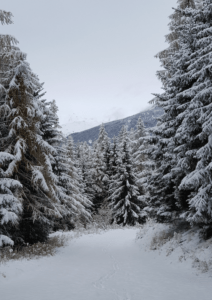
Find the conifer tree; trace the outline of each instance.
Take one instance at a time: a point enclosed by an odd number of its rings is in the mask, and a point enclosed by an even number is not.
[[[149,159],[148,161],[147,152],[148,144],[148,140],[146,139],[147,135],[147,131],[144,126],[143,121],[139,118],[137,123],[136,130],[134,133],[134,140],[132,144],[132,154],[134,171],[138,179],[137,183],[139,187],[140,193],[142,194],[146,193],[146,188],[147,178],[151,172],[153,164]]]
[[[7,59],[3,59],[10,50],[17,44],[17,40],[13,37],[9,35],[0,35],[0,139],[0,184],[0,247],[8,245],[13,245],[17,240],[15,233],[17,227],[19,223],[23,208],[22,205],[22,186],[20,182],[16,180],[11,178],[7,178],[4,172],[7,172],[9,163],[14,160],[14,156],[6,151],[5,140],[8,134],[9,130],[6,116],[7,116],[9,110],[5,102],[5,86],[3,82],[4,73],[7,69],[9,62]],[[0,21],[2,25],[7,24],[12,24],[12,13],[0,10]]]
[[[90,201],[87,200],[81,187],[82,181],[77,173],[74,161],[76,160],[73,142],[70,136],[68,141],[64,138],[59,130],[59,119],[57,115],[58,109],[55,100],[48,102],[43,101],[43,108],[45,112],[45,117],[42,124],[43,134],[44,139],[54,147],[55,151],[51,158],[52,169],[56,177],[57,177],[56,194],[62,205],[63,209],[61,213],[61,218],[53,218],[54,226],[54,230],[63,229],[70,229],[75,227],[76,223],[82,223],[84,224],[90,220],[90,213],[87,211],[90,206]]]
[[[132,143],[131,143],[133,146],[133,142],[135,139],[135,131],[133,127],[131,129],[130,128],[129,137]]]
[[[0,152],[0,247],[8,245],[12,245],[18,241],[14,233],[19,222],[22,211],[22,186],[19,181],[5,177],[5,170],[7,170],[8,165],[10,161],[11,161],[15,158],[8,153],[4,152]]]
[[[22,217],[23,228],[26,228],[25,219],[27,223],[27,230],[24,234],[24,239],[31,243],[34,240],[35,232],[34,233],[35,223],[46,224],[41,226],[46,231],[48,220],[47,216],[55,215],[60,217],[61,206],[56,194],[56,179],[53,173],[49,155],[53,154],[54,150],[50,145],[43,140],[38,125],[42,114],[34,98],[34,85],[39,82],[33,82],[34,78],[30,76],[30,71],[27,64],[25,70],[23,67],[25,61],[21,61],[17,68],[18,76],[8,78],[10,82],[14,82],[14,85],[10,85],[6,95],[6,100],[11,107],[11,112],[9,116],[10,121],[9,144],[9,151],[14,155],[14,159],[10,164],[6,174],[9,177],[17,177],[19,181],[23,184],[24,192],[24,214]],[[43,231],[39,227],[38,231]],[[42,239],[45,239],[45,233],[44,235]],[[31,233],[28,229],[31,228]],[[19,72],[19,66],[21,69]],[[32,82],[29,81],[31,78]]]
[[[49,217],[54,215],[60,217],[63,209],[61,204],[56,194],[56,186],[57,180],[53,173],[51,165],[51,156],[56,150],[43,140],[40,125],[43,119],[42,105],[37,94],[43,88],[37,77],[31,70],[29,65],[26,60],[26,55],[14,46],[10,47],[6,46],[4,51],[0,51],[1,61],[5,63],[1,75],[1,85],[3,89],[1,110],[4,115],[6,126],[4,131],[5,135],[3,141],[2,150],[12,155],[13,158],[4,173],[5,177],[18,180],[22,184],[23,188],[22,199],[23,209],[18,235],[28,242],[42,241],[47,238],[48,232]]]
[[[95,207],[97,209],[100,207],[107,195],[107,188],[109,177],[108,179],[107,168],[107,162],[109,162],[106,157],[106,148],[109,147],[108,144],[109,143],[108,139],[107,134],[104,128],[104,127],[103,123],[100,128],[99,135],[99,136],[96,142],[93,147],[93,156],[92,167],[93,187],[95,191],[94,199],[94,203]]]
[[[104,172],[105,174],[103,180],[105,183],[105,190],[107,190],[108,186],[107,188],[109,177],[109,171],[110,165],[109,167],[110,155],[110,140],[106,131],[105,130],[103,123],[100,128],[99,137],[98,135],[97,144],[99,152],[102,154],[102,159],[105,170]]]
[[[57,115],[58,108],[57,108],[55,100],[46,102],[46,100],[42,98],[45,93],[40,94],[40,90],[37,96],[40,100],[42,112],[43,116],[40,124],[40,128],[42,132],[42,136],[44,140],[45,141],[53,147],[57,147],[58,143],[60,145],[63,138],[62,133],[59,131],[60,127],[59,123],[59,119]]]
[[[151,140],[155,143],[151,150],[151,157],[155,160],[156,170],[151,177],[149,181],[150,202],[151,208],[155,213],[157,220],[162,221],[168,221],[179,216],[184,211],[188,211],[188,204],[186,200],[186,194],[178,192],[178,187],[185,174],[184,170],[177,167],[177,163],[185,153],[183,148],[177,140],[175,135],[178,135],[178,129],[184,118],[187,113],[187,109],[191,99],[191,95],[183,96],[185,91],[190,89],[195,82],[194,78],[188,76],[188,68],[191,63],[191,56],[194,52],[195,41],[192,32],[194,23],[190,16],[184,14],[186,9],[190,10],[194,9],[195,5],[193,1],[188,1],[180,0],[177,8],[171,18],[170,28],[171,32],[167,37],[170,46],[164,51],[160,52],[158,56],[165,70],[157,73],[163,84],[165,92],[161,95],[156,95],[158,105],[163,107],[165,113],[161,118],[155,130],[153,130],[154,135]],[[182,152],[177,155],[177,149]],[[193,132],[197,129],[194,127]]]
[[[130,147],[130,140],[126,128],[122,130],[122,142],[119,146],[119,150],[118,155],[115,159],[115,163],[116,165],[115,170],[115,174],[112,176],[110,186],[109,192],[110,196],[109,198],[110,204],[112,211],[112,218],[114,223],[125,225],[134,225],[142,220],[140,195],[138,187],[136,185],[137,178],[133,172],[133,167],[131,158]]]
[[[211,51],[212,39],[210,33],[212,26],[211,20],[212,14],[212,0],[204,0],[202,3],[202,8],[197,10],[187,10],[183,13],[189,17],[190,22],[185,26],[187,30],[192,26],[192,31],[190,35],[195,41],[192,48],[193,52],[190,58],[190,63],[187,68],[187,80],[193,81],[193,85],[186,89],[180,99],[189,99],[186,104],[186,109],[178,128],[175,138],[178,146],[175,150],[179,159],[178,161],[176,173],[185,173],[184,177],[178,186],[178,192],[175,197],[179,201],[183,195],[190,208],[184,211],[183,217],[192,224],[204,224],[212,226],[212,218],[211,193],[212,189],[211,180],[211,161],[212,157],[211,144],[211,130],[212,126],[211,119],[212,110],[211,101],[212,82],[211,77]]]
[[[114,137],[113,140],[113,142],[110,153],[110,162],[109,160],[110,168],[110,180],[112,176],[116,174],[117,163],[118,153],[118,142],[117,137]]]
[[[126,130],[127,130],[127,126],[122,126],[121,130],[119,132],[118,136],[118,140],[117,140],[119,145],[121,145],[122,144],[124,135]]]
[[[98,139],[97,140],[97,144],[99,145],[100,149],[100,151],[103,151],[104,149],[104,145],[105,139],[107,136],[107,134],[105,130],[104,124],[101,124],[99,131]]]
[[[103,180],[105,177],[105,164],[103,160],[103,156],[101,152],[100,153],[100,149],[97,144],[93,150],[92,169],[93,188],[94,190],[94,198],[93,202],[97,210],[101,205],[102,201],[104,200],[105,194],[105,184]]]
[[[80,174],[81,172],[82,181],[84,184],[84,191],[87,198],[93,203],[93,202],[95,195],[95,191],[93,187],[93,182],[94,180],[92,176],[92,149],[85,141],[80,147],[80,154],[78,157],[78,174]]]
[[[110,140],[108,136],[106,135],[103,142],[103,158],[105,165],[105,178],[104,178],[106,194],[107,194],[109,182],[111,172],[110,165],[110,161],[111,145]]]
[[[92,203],[87,196],[85,190],[85,186],[83,180],[82,174],[77,167],[76,163],[74,163],[76,156],[72,137],[69,137],[66,148],[67,152],[68,164],[68,174],[70,178],[69,185],[69,192],[78,210],[75,218],[75,222],[82,223],[85,227],[87,223],[91,221],[91,215]]]

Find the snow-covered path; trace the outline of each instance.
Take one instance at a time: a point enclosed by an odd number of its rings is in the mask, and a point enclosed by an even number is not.
[[[205,274],[198,276],[189,268],[182,264],[172,264],[153,251],[150,252],[140,248],[135,241],[136,229],[118,229],[99,234],[85,235],[70,242],[69,246],[60,250],[56,256],[48,258],[44,258],[36,260],[11,262],[0,267],[0,299],[3,300],[208,300],[212,299],[212,278]]]

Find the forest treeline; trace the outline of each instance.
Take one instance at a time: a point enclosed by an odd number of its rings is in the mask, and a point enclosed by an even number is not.
[[[18,41],[10,35],[0,35],[0,216],[0,246],[42,242],[46,240],[50,232],[61,229],[68,230],[94,222],[115,223],[122,225],[134,225],[145,222],[149,217],[159,222],[174,222],[179,219],[190,225],[201,227],[206,238],[212,235],[212,0],[178,0],[178,5],[170,17],[169,34],[165,37],[169,47],[157,54],[163,69],[156,74],[163,84],[163,93],[154,95],[152,103],[164,109],[164,114],[158,121],[157,126],[148,132],[139,118],[136,129],[129,131],[124,126],[118,136],[110,140],[102,124],[98,138],[91,146],[86,143],[74,144],[72,138],[64,138],[60,130],[56,101],[46,101],[43,85],[31,69],[25,54],[17,46]],[[0,10],[0,20],[2,24],[12,24],[12,13]]]

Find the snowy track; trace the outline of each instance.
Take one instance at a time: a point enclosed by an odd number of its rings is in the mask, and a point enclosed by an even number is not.
[[[85,235],[80,238],[70,242],[69,246],[63,249],[54,257],[28,261],[17,261],[9,263],[0,267],[0,299],[3,300],[201,300],[210,300],[212,293],[212,280],[206,273],[197,277],[191,269],[182,264],[171,264],[153,251],[150,252],[140,248],[135,241],[136,229],[127,229],[123,230],[117,229],[102,234],[90,235]]]

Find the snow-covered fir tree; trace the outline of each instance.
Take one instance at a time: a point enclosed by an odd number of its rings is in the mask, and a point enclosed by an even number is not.
[[[165,71],[159,71],[158,76],[163,84],[165,92],[161,95],[156,95],[158,105],[163,107],[165,113],[161,118],[156,128],[153,132],[152,140],[155,144],[151,149],[151,157],[155,161],[156,169],[149,181],[150,202],[151,210],[159,221],[167,221],[177,217],[184,211],[188,211],[188,206],[185,193],[180,193],[178,187],[185,174],[184,170],[178,168],[177,163],[189,148],[182,147],[176,137],[180,125],[183,121],[184,116],[187,114],[187,108],[191,100],[191,95],[184,96],[184,91],[190,89],[194,83],[194,78],[188,77],[188,67],[191,63],[191,56],[194,51],[194,37],[192,33],[194,23],[190,16],[184,14],[185,9],[192,10],[195,6],[193,1],[180,0],[177,8],[171,17],[170,29],[171,33],[166,37],[169,43],[169,47],[158,55]],[[197,129],[195,126],[192,130],[194,134]],[[190,142],[187,134],[186,143]],[[180,138],[184,138],[182,134],[179,134]],[[177,149],[181,152],[177,155]]]
[[[106,196],[103,200],[97,212],[94,212],[94,222],[98,224],[100,227],[104,228],[112,222],[112,210],[110,206],[109,191],[109,186],[112,179],[112,176],[116,174],[117,161],[118,153],[118,147],[117,138],[115,137],[114,136],[112,146],[108,138],[106,138],[106,145],[105,150],[106,148],[105,156],[106,160],[107,179],[106,192]]]
[[[77,216],[77,207],[76,202],[71,196],[71,179],[69,175],[68,176],[69,168],[67,153],[65,147],[61,147],[61,144],[58,143],[58,145],[54,145],[55,151],[53,158],[52,165],[53,171],[57,179],[56,194],[62,205],[63,211],[60,218],[52,218],[53,222],[52,226],[54,230],[63,229],[70,229],[74,228],[74,224],[73,219],[76,214]]]
[[[4,172],[5,177],[18,180],[22,185],[23,189],[22,196],[22,205],[23,209],[18,231],[16,235],[28,242],[41,241],[47,238],[48,232],[49,216],[55,216],[60,217],[62,208],[61,204],[56,194],[56,179],[51,166],[51,156],[55,151],[53,147],[43,140],[42,133],[40,126],[43,119],[42,105],[37,94],[42,88],[37,76],[32,71],[26,60],[26,55],[16,47],[7,45],[4,50],[0,52],[0,59],[4,66],[1,70],[1,85],[2,89],[1,98],[1,112],[3,113],[5,126],[3,139],[1,139],[2,143],[2,150],[10,154],[12,158]]]
[[[148,134],[147,131],[144,126],[143,121],[139,117],[134,134],[132,144],[132,151],[133,165],[134,171],[138,179],[137,183],[140,191],[140,193],[144,194],[148,191],[146,191],[147,187],[147,179],[150,174],[152,170],[153,164],[148,158],[146,153],[148,148],[148,139],[146,138]]]
[[[79,166],[78,162],[76,162],[76,155],[72,137],[69,137],[67,143],[66,147],[68,162],[68,174],[70,178],[69,185],[69,192],[77,208],[77,214],[76,214],[74,219],[75,223],[82,224],[86,227],[86,224],[90,222],[91,220],[91,215],[92,203],[86,193],[85,189],[85,185],[82,173]]]
[[[92,165],[92,147],[91,147],[85,142],[82,144],[78,144],[75,148],[75,162],[76,167],[78,170],[78,174],[81,176],[83,185],[84,192],[87,198],[93,203],[93,200],[95,195],[95,191],[93,187]]]
[[[110,170],[110,180],[112,176],[116,174],[117,162],[117,160],[119,152],[118,145],[118,141],[117,137],[114,137],[113,140],[110,152],[110,162],[109,160],[110,168],[109,166]]]
[[[107,196],[108,182],[109,178],[108,177],[108,172],[107,167],[109,167],[109,158],[107,157],[109,154],[108,148],[110,147],[108,137],[103,124],[102,124],[100,128],[99,135],[97,141],[94,143],[93,148],[92,172],[93,182],[93,188],[95,192],[93,203],[94,203],[96,210],[100,207],[104,200]]]
[[[126,126],[122,126],[122,127],[119,132],[117,139],[118,144],[121,145],[123,141],[123,139],[125,132],[127,129],[127,124]],[[133,135],[131,135],[132,133],[133,132],[130,133],[131,137],[132,140],[134,138]]]
[[[110,149],[111,147],[110,140],[106,131],[105,130],[103,123],[100,128],[99,135],[97,141],[97,143],[99,150],[102,154],[103,158],[103,162],[105,165],[105,178],[104,176],[105,187],[106,191],[108,188],[108,184],[110,169]]]
[[[194,2],[179,8],[175,13],[181,21],[175,24],[172,24],[172,28],[176,34],[178,48],[168,54],[169,57],[168,64],[163,64],[167,71],[159,74],[164,84],[165,93],[158,96],[158,104],[164,107],[165,113],[155,133],[159,138],[154,149],[155,158],[160,160],[157,172],[152,178],[150,188],[152,199],[152,205],[158,204],[157,211],[157,215],[164,217],[180,216],[192,224],[207,225],[211,226],[212,217],[211,202],[211,134],[211,72],[210,68],[211,60],[211,47],[212,41],[210,36],[212,9],[212,0],[204,0],[196,8]],[[181,3],[188,3],[188,1],[181,1]],[[160,187],[158,177],[161,181]]]
[[[12,161],[16,158],[6,151],[6,147],[5,145],[7,136],[9,131],[8,124],[6,117],[10,111],[5,103],[5,86],[2,80],[4,78],[4,74],[8,67],[9,62],[4,56],[17,44],[17,40],[13,37],[9,35],[0,35],[0,247],[8,245],[12,245],[18,241],[14,233],[19,223],[20,217],[23,209],[22,204],[22,187],[21,183],[17,180],[10,178],[8,178],[5,174],[11,161]],[[12,13],[0,10],[0,20],[1,24],[12,24]]]
[[[55,175],[57,177],[56,194],[62,205],[61,218],[52,218],[54,224],[53,225],[54,230],[61,229],[70,229],[75,227],[76,223],[82,223],[84,224],[90,220],[90,213],[87,211],[90,206],[90,202],[86,198],[83,191],[81,191],[82,179],[78,175],[74,166],[76,160],[73,143],[70,137],[67,142],[60,132],[59,119],[57,115],[58,109],[55,100],[49,102],[43,101],[43,110],[45,113],[45,117],[42,123],[43,137],[55,150],[54,154],[51,157],[52,168]]]
[[[41,101],[44,116],[41,123],[41,128],[43,135],[43,139],[51,145],[54,149],[54,153],[50,157],[51,166],[57,182],[56,187],[56,195],[61,204],[60,217],[51,217],[51,226],[54,230],[61,229],[70,229],[74,227],[73,216],[77,214],[77,208],[73,200],[70,196],[70,188],[69,183],[71,179],[68,174],[69,168],[67,161],[68,161],[66,148],[61,145],[65,144],[65,140],[59,130],[59,119],[57,115],[58,109],[55,100],[46,103],[46,99]]]
[[[132,142],[131,145],[132,143],[132,148],[133,146],[133,142],[135,139],[135,129],[132,127],[129,132],[129,137]]]
[[[193,84],[185,90],[180,98],[189,99],[186,104],[186,109],[179,125],[175,139],[179,146],[175,151],[179,157],[177,167],[185,174],[178,188],[177,199],[183,194],[190,209],[185,211],[182,216],[191,223],[200,224],[207,224],[212,226],[212,205],[211,201],[212,189],[211,178],[212,180],[211,166],[212,152],[211,148],[212,124],[211,120],[212,108],[212,102],[211,93],[212,89],[211,64],[211,53],[212,39],[210,33],[212,26],[211,18],[212,18],[212,0],[203,0],[201,9],[186,10],[184,15],[189,17],[190,22],[184,27],[188,30],[192,25],[192,30],[189,37],[195,41],[192,46],[192,53],[190,56],[190,63],[187,67],[187,80],[193,81]]]
[[[82,163],[81,162],[82,168],[82,173],[85,185],[85,192],[87,196],[93,204],[95,196],[94,181],[92,169],[93,167],[93,150],[91,146],[90,146],[86,143],[84,143],[83,148],[83,152],[82,156],[83,158],[84,168]]]
[[[22,186],[20,182],[16,180],[10,178],[6,178],[4,173],[7,169],[8,165],[14,158],[13,156],[8,153],[4,152],[0,152],[0,247],[8,245],[14,245],[14,242],[19,242],[14,233],[19,222],[22,211]]]
[[[144,216],[142,214],[141,207],[142,209],[139,190],[136,184],[137,179],[133,171],[133,166],[131,158],[130,147],[130,141],[126,127],[122,131],[122,142],[119,146],[119,149],[117,157],[115,157],[115,174],[111,177],[111,181],[109,191],[110,197],[109,195],[110,206],[112,210],[112,221],[118,224],[127,225],[134,225],[138,222],[141,222]]]

